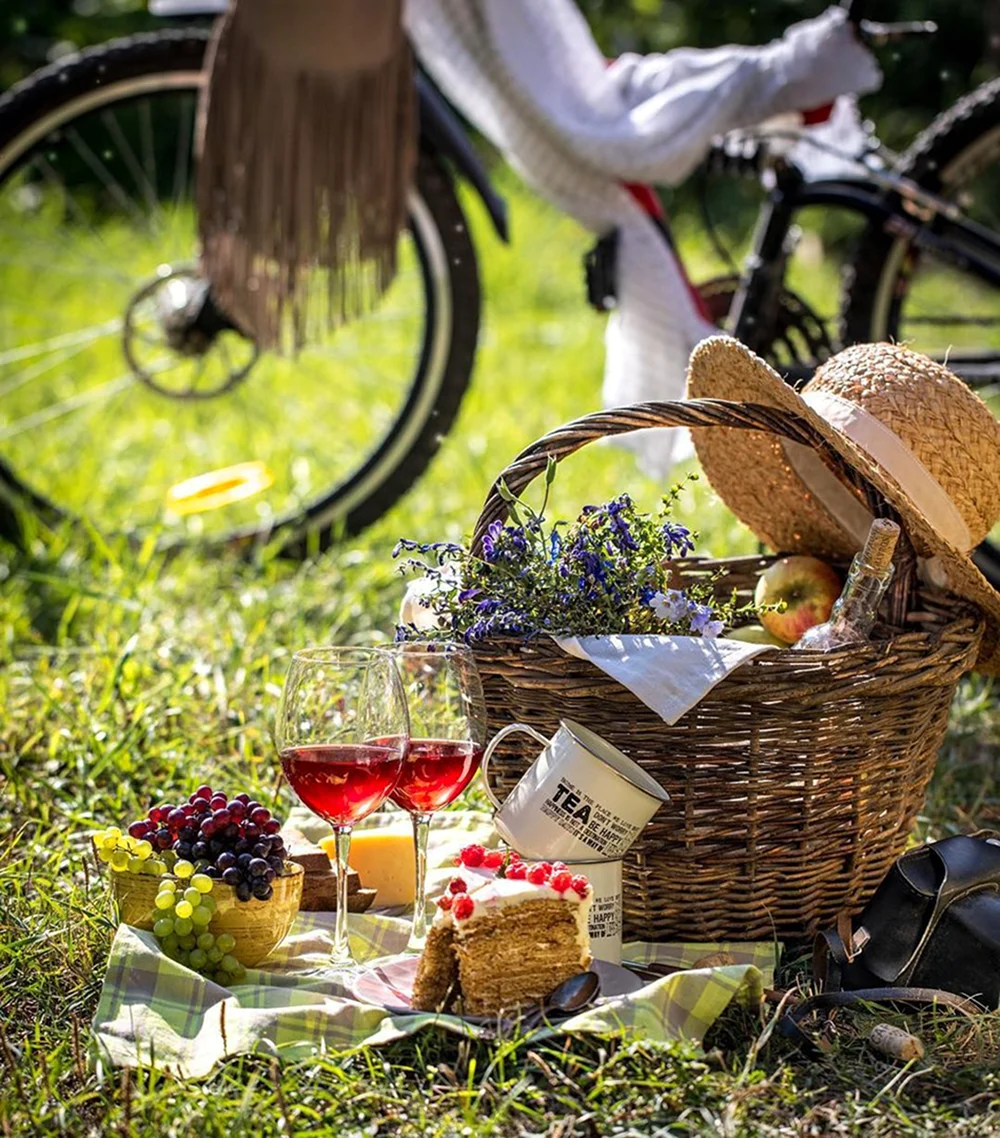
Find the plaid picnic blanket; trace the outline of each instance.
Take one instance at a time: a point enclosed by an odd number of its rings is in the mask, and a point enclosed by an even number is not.
[[[403,957],[409,934],[409,919],[376,912],[350,915],[350,936],[355,957],[364,967],[342,973],[324,971],[332,945],[334,913],[300,913],[289,935],[260,968],[248,970],[243,982],[228,990],[163,955],[152,934],[121,924],[114,939],[93,1027],[92,1062],[98,1066],[153,1066],[190,1079],[206,1076],[225,1056],[254,1051],[294,1061],[320,1052],[388,1043],[432,1026],[464,1036],[482,1035],[491,1029],[453,1015],[404,1013],[370,999],[370,971],[384,973]],[[580,1014],[534,1032],[537,1039],[564,1032],[607,1033],[624,1029],[651,1040],[684,1039],[697,1042],[733,999],[758,1001],[763,987],[772,985],[777,946],[773,944],[626,944],[625,959],[684,967],[715,951],[728,951],[738,964],[677,972],[624,995],[607,997]],[[482,837],[483,815],[466,815],[445,826],[445,831],[460,827],[463,842]],[[439,831],[438,861],[442,849],[455,850],[455,834]],[[453,871],[443,864],[439,876]]]

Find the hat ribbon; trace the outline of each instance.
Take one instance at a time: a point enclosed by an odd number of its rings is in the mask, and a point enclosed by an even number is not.
[[[951,545],[964,552],[971,550],[973,541],[966,522],[946,491],[900,437],[869,411],[848,399],[825,391],[816,390],[801,393],[801,398],[812,410],[861,449],[900,485],[912,504],[934,530]],[[789,459],[810,488],[848,531],[863,540],[870,516],[859,501],[825,466],[812,451],[793,444],[786,447]]]

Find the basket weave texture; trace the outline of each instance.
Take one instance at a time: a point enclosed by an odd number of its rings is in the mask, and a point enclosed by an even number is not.
[[[485,641],[474,645],[493,730],[518,720],[551,735],[563,717],[589,726],[641,766],[671,794],[627,855],[624,870],[624,935],[649,940],[805,939],[833,922],[842,910],[859,910],[904,848],[932,775],[957,681],[974,664],[984,625],[979,613],[948,596],[916,589],[912,550],[903,535],[889,607],[889,625],[872,644],[826,653],[785,650],[761,655],[735,670],[672,727],[596,666],[567,655],[549,639]],[[545,468],[547,456],[560,459],[595,438],[651,426],[717,424],[769,431],[815,447],[830,467],[864,496],[875,515],[897,518],[876,491],[840,460],[803,421],[781,410],[718,401],[694,401],[672,404],[646,404],[588,416],[534,443],[496,480],[472,540],[476,551],[488,524],[506,514],[498,482],[518,493]],[[750,597],[758,576],[774,558],[692,559],[675,563],[670,584],[680,588],[694,576],[726,571],[718,590]],[[537,755],[537,744],[515,735],[499,746],[490,766],[498,796],[505,797]]]

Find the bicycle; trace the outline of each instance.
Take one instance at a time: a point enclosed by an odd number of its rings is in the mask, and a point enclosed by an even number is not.
[[[481,307],[476,252],[454,188],[457,177],[469,182],[483,201],[499,238],[506,239],[506,211],[455,114],[425,75],[418,76],[422,144],[398,278],[380,310],[305,350],[295,361],[259,354],[217,308],[196,269],[191,184],[194,113],[209,28],[184,26],[110,42],[43,68],[0,97],[0,265],[8,266],[0,306],[0,518],[10,532],[24,507],[51,519],[85,516],[100,529],[141,534],[167,525],[166,542],[240,546],[276,538],[285,552],[299,556],[374,522],[421,476],[453,422],[473,368]],[[931,124],[890,168],[812,183],[764,137],[745,138],[737,155],[723,145],[712,160],[730,173],[750,173],[770,185],[745,272],[709,282],[699,290],[706,312],[799,383],[842,342],[898,338],[940,357],[1000,407],[1000,330],[1000,221],[990,214],[991,189],[1000,170],[1000,80],[967,94]],[[865,218],[866,228],[846,276],[839,338],[785,282],[797,211],[815,205],[842,207]],[[590,301],[603,311],[614,299],[612,234],[588,256]],[[208,18],[224,10],[225,0],[152,0],[158,15]],[[100,467],[82,467],[74,433],[53,432],[55,425],[107,432]],[[181,437],[201,475],[177,481],[169,462]],[[1000,553],[986,544],[977,555],[983,568],[1000,583]],[[869,36],[899,36],[913,28],[868,26]],[[957,297],[958,312],[941,311],[941,293]],[[638,188],[651,214],[659,210],[654,193]]]

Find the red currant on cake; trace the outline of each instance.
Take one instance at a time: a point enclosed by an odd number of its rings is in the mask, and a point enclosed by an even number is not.
[[[588,879],[582,875],[577,875],[571,878],[570,887],[582,897],[586,896],[590,888]]]
[[[564,893],[571,888],[573,877],[571,873],[566,870],[562,870],[553,874],[549,883],[552,889],[560,893]]]
[[[527,877],[527,867],[520,861],[510,863],[505,872],[506,878],[510,880],[525,880]]]
[[[452,907],[452,911],[457,920],[464,920],[470,918],[474,911],[475,906],[472,898],[466,894],[459,894],[453,898]]]
[[[503,864],[504,856],[503,852],[499,850],[491,850],[485,852],[482,864],[484,868],[493,869],[497,869]]]
[[[548,881],[551,874],[551,866],[547,863],[539,863],[531,866],[527,871],[527,879],[531,884],[538,885],[544,884]]]
[[[437,903],[438,907],[444,911],[449,911],[452,907],[453,899],[450,894],[444,894],[438,899]]]
[[[473,844],[465,847],[460,851],[457,864],[463,865],[469,868],[477,868],[483,864],[486,852],[483,845]]]
[[[450,893],[454,895],[466,893],[468,888],[466,883],[461,877],[454,877],[449,883],[448,889]]]

